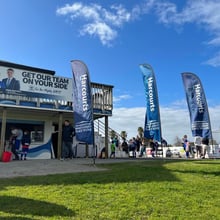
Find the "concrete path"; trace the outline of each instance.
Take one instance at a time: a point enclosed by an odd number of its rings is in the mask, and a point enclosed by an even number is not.
[[[62,161],[55,159],[50,159],[48,160],[44,159],[40,160],[38,159],[22,161],[20,161],[0,162],[0,178],[10,178],[22,176],[33,176],[53,174],[68,173],[83,172],[100,171],[105,169],[97,168],[96,164],[111,163],[117,163],[121,162],[130,161],[129,159],[95,159],[95,164],[94,162],[93,158],[73,158],[75,159]]]

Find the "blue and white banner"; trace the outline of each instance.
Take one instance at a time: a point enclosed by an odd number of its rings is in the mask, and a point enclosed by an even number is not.
[[[162,138],[161,129],[160,112],[159,108],[159,104],[158,95],[155,77],[154,72],[152,68],[149,64],[141,64],[140,67],[141,71],[143,75],[143,81],[145,89],[146,103],[146,111],[145,120],[144,133],[144,137],[148,139],[152,139],[161,142],[161,136]]]
[[[205,95],[202,84],[200,80],[196,75],[192,73],[186,72],[187,73],[182,73],[182,77],[185,90],[188,107],[189,111],[191,124],[192,136],[199,136],[203,137],[212,138],[211,127],[209,115],[208,108]]]
[[[81,61],[77,60],[72,60],[74,61],[71,61],[73,77],[73,100],[74,122],[76,134],[76,138],[78,142],[79,141],[89,144],[93,144],[94,140],[94,136],[93,115],[93,110],[92,101],[91,86],[89,72],[86,65]]]
[[[34,71],[15,68],[11,68],[4,66],[0,66],[0,94],[26,96],[43,98],[48,99],[54,99],[66,101],[71,101],[72,99],[70,91],[72,86],[71,79],[64,77],[60,77],[53,75],[47,74],[43,72],[34,72]]]

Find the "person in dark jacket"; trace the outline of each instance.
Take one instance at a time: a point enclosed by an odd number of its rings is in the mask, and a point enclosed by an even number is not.
[[[73,150],[72,146],[73,142],[73,136],[75,136],[75,129],[70,124],[69,120],[65,120],[64,123],[64,125],[62,133],[62,151],[61,160],[68,158],[72,158],[73,156]]]
[[[31,139],[29,131],[25,130],[24,133],[24,134],[21,141],[22,145],[21,160],[24,160],[22,159],[26,160],[27,155],[31,141]]]

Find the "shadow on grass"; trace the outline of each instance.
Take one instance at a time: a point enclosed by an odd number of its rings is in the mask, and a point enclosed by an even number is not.
[[[39,216],[40,212],[40,216],[44,217],[61,216],[74,216],[75,214],[74,212],[68,209],[64,206],[59,205],[42,201],[24,198],[12,196],[0,196],[0,211],[16,215],[28,215]],[[26,218],[19,218],[21,219],[25,219]],[[17,216],[16,219],[19,219]],[[5,218],[6,217],[2,218],[5,219]]]
[[[186,170],[172,170],[175,172],[186,174],[194,174],[203,175],[207,175],[220,176],[220,171],[212,172],[211,172],[200,170],[193,171],[193,170],[188,171]]]
[[[57,174],[42,176],[23,177],[19,177],[13,178],[13,182],[11,179],[1,179],[0,184],[0,189],[3,190],[7,187],[12,186],[45,185],[70,185],[89,184],[87,183],[96,184],[118,183],[141,182],[152,182],[175,181],[179,181],[174,172],[186,172],[190,173],[197,172],[202,172],[200,169],[196,171],[188,170],[182,171],[181,166],[175,170],[176,166],[171,169],[167,165],[174,163],[179,164],[186,163],[186,167],[190,166],[190,163],[205,163],[216,164],[211,161],[196,161],[180,160],[166,160],[136,161],[119,163],[105,164],[97,164],[96,166],[101,168],[105,168],[105,171],[91,172],[74,173],[64,174]],[[213,172],[213,175],[219,175],[219,172]],[[211,174],[210,172],[206,174]],[[200,165],[203,166],[203,164]]]
[[[34,220],[31,218],[21,217],[15,216],[11,216],[13,217],[0,217],[0,220]]]
[[[211,161],[207,161],[201,160],[203,161],[196,161],[197,164],[203,164],[201,165],[205,164],[216,165],[220,165],[220,161],[213,160]]]
[[[12,186],[35,185],[61,185],[65,184],[66,185],[94,183],[95,184],[105,184],[114,182],[115,183],[141,182],[162,181],[180,181],[172,173],[169,169],[166,168],[165,164],[170,163],[176,162],[178,161],[153,160],[151,161],[136,161],[119,163],[105,164],[97,164],[96,166],[101,168],[105,168],[105,171],[76,173],[48,175],[46,176],[18,177],[14,178],[12,182],[10,179],[1,179],[0,185],[0,189],[4,189],[4,187]]]
[[[20,217],[14,216],[16,217],[0,217],[0,220],[32,220],[32,218]]]

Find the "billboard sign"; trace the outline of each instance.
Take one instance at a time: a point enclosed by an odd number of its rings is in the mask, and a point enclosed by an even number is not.
[[[38,72],[30,71],[14,68],[0,66],[0,94],[4,93],[6,94],[21,95],[33,97],[38,97],[50,99],[57,99],[67,101],[72,101],[72,93],[69,91],[72,91],[72,81],[70,78],[54,76],[55,75],[46,74],[42,72]]]

